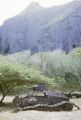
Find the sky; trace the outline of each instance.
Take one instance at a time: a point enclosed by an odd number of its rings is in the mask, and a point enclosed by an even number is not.
[[[3,22],[7,19],[12,17],[18,14],[22,11],[33,1],[39,2],[39,4],[45,7],[49,7],[54,5],[58,5],[65,4],[74,0],[0,0],[0,25],[4,23]]]

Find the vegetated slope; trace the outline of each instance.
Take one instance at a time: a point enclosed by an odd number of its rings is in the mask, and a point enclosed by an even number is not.
[[[16,85],[15,86],[13,91],[13,87],[11,91],[13,92],[12,93],[12,95],[15,90],[15,95],[18,91],[22,93],[23,91],[26,92],[27,92],[28,88],[30,88],[35,85],[40,84],[47,84],[49,86],[53,86],[55,79],[53,78],[48,77],[45,75],[40,71],[35,68],[34,67],[27,64],[23,64],[22,62],[17,63],[19,62],[15,59],[16,58],[19,56],[15,55],[15,58],[13,56],[13,60],[12,58],[11,60],[12,56],[10,57],[11,56],[6,56],[0,55],[0,84],[2,84],[4,86],[5,81],[7,85],[8,83],[6,82],[9,82],[10,85],[10,82],[12,86],[12,82],[14,82],[15,79],[19,79],[17,80],[21,83],[22,81],[22,85],[20,87]],[[20,56],[22,57],[22,53]],[[15,74],[14,75],[14,76],[11,75]],[[19,76],[16,75],[18,74]],[[0,91],[1,93],[1,89]],[[14,84],[16,83],[13,83]]]
[[[27,86],[31,85],[44,83],[51,87],[51,90],[53,87],[53,90],[62,90],[67,91],[65,90],[77,91],[81,90],[81,50],[80,48],[76,48],[78,49],[75,49],[67,55],[66,56],[65,52],[58,50],[51,52],[45,52],[37,53],[33,55],[31,55],[30,51],[23,51],[18,53],[12,54],[10,54],[6,56],[1,57],[0,61],[2,61],[1,64],[2,67],[3,65],[5,69],[6,67],[6,66],[10,69],[17,70],[15,71],[19,72],[22,77],[27,80],[29,85]],[[7,62],[5,61],[6,59],[7,61]],[[0,68],[2,70],[1,66]]]
[[[56,6],[47,8],[44,8],[39,5],[36,3],[32,2],[30,6],[21,13],[18,15],[10,19],[6,20],[2,26],[0,28],[0,52],[5,53],[13,53],[19,51],[26,50],[30,49],[33,53],[41,51],[50,51],[56,49],[62,49],[68,52],[74,48],[80,46],[81,46],[81,6],[81,2],[79,1],[75,1],[68,4],[60,6]]]

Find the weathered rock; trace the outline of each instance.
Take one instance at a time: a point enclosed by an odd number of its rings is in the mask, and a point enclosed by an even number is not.
[[[32,53],[42,51],[50,51],[56,49],[61,49],[66,51],[67,52],[68,52],[74,48],[80,46],[81,46],[81,1],[75,1],[66,5],[54,7],[46,8],[41,7],[41,6],[36,3],[31,4],[28,8],[19,15],[14,17],[10,19],[5,21],[4,23],[0,28],[0,52],[5,53],[12,53],[23,50],[28,50],[28,49],[32,50]]]

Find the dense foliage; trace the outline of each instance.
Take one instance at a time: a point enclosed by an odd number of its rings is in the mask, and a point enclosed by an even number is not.
[[[37,53],[33,55],[32,56],[30,51],[25,51],[14,54],[8,55],[6,56],[0,55],[0,91],[3,95],[3,97],[5,96],[9,93],[7,92],[13,89],[11,88],[15,88],[13,90],[17,88],[19,87],[17,86],[22,86],[26,88],[28,88],[33,85],[38,84],[45,83],[43,84],[48,84],[49,88],[54,89],[52,90],[73,91],[80,91],[81,89],[81,50],[80,48],[78,48],[74,50],[68,54],[67,54],[60,50],[52,51],[54,52]],[[5,98],[2,98],[2,99],[3,100]]]
[[[18,89],[20,89],[21,91],[22,87],[27,90],[27,88],[31,87],[32,85],[44,83],[45,84],[49,84],[47,85],[52,84],[50,83],[54,80],[45,76],[39,71],[35,69],[34,68],[19,64],[12,63],[8,63],[8,60],[6,64],[5,62],[3,65],[3,61],[1,64],[0,62],[0,92],[2,96],[2,97],[0,101],[2,103],[4,99],[5,96],[11,93],[14,93],[15,88],[16,89],[15,93],[17,90]]]

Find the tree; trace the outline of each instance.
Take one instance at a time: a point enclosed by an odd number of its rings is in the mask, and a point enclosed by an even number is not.
[[[10,70],[12,69],[5,67],[7,68],[2,67],[1,69],[0,67],[0,92],[2,96],[1,101],[0,99],[0,103],[2,103],[6,95],[9,94],[9,93],[13,88],[17,86],[24,85],[25,83],[25,82],[21,76],[20,73],[14,70]]]
[[[72,91],[76,91],[80,90],[81,87],[80,84],[78,77],[74,74],[69,72],[66,72],[65,75],[65,84],[64,85],[65,89],[71,90]]]

